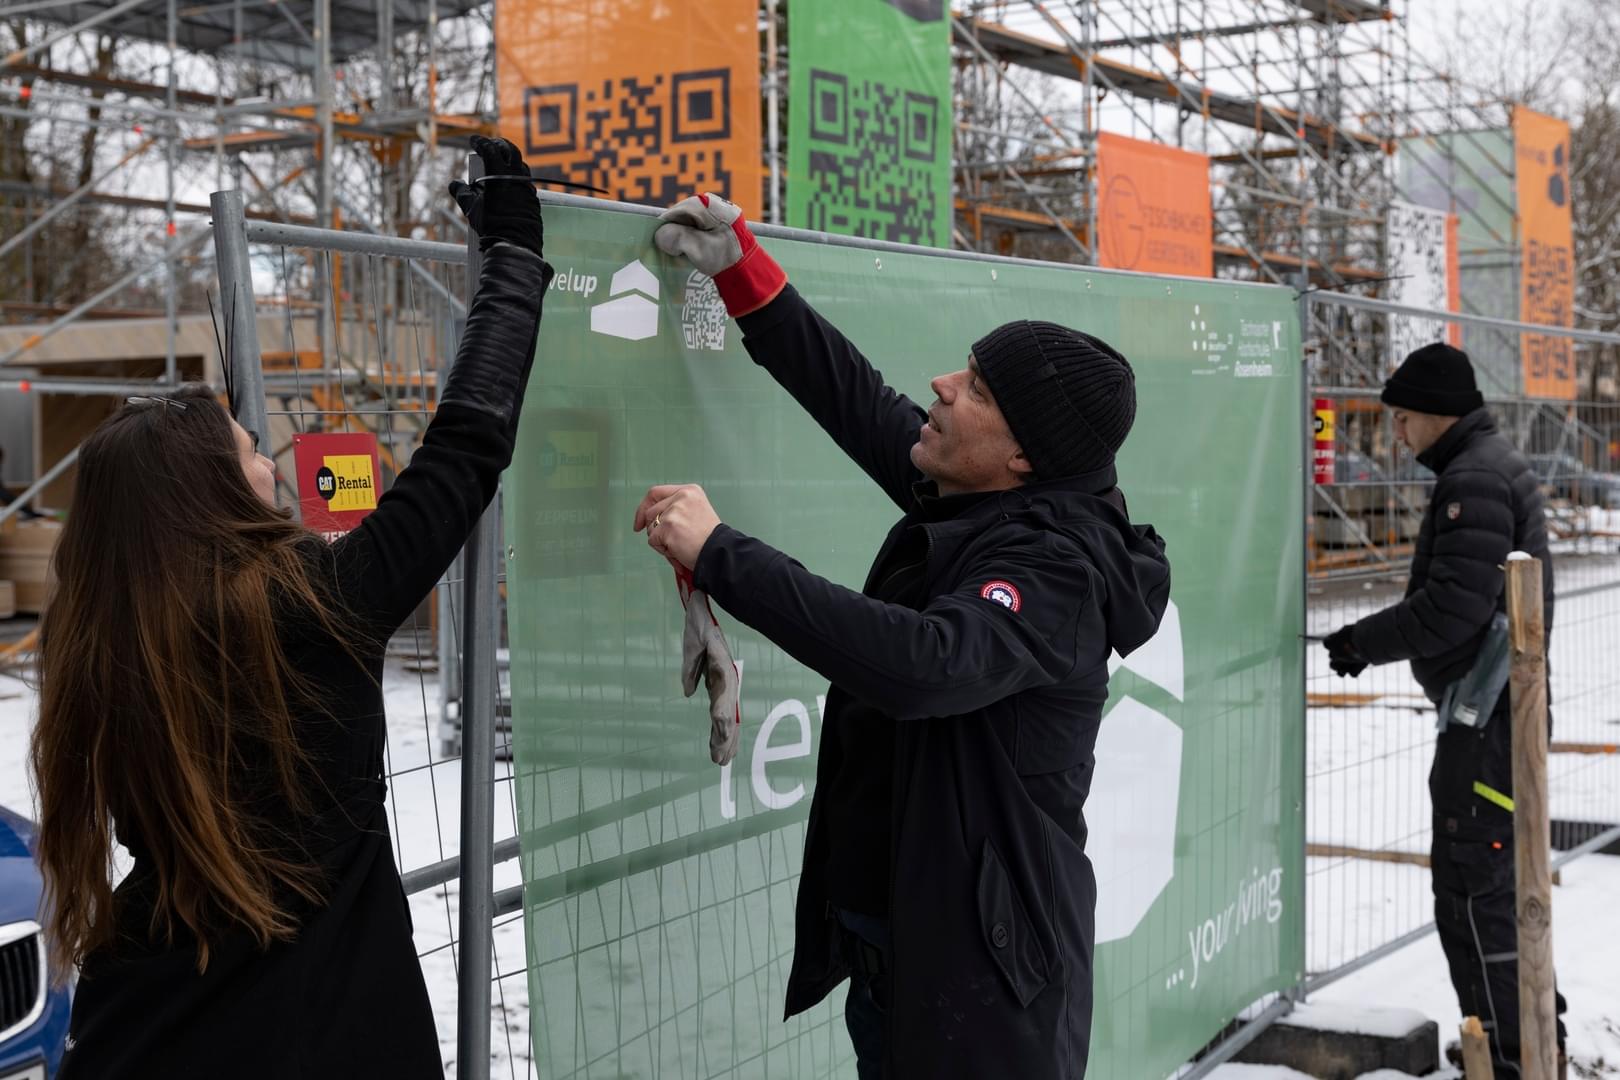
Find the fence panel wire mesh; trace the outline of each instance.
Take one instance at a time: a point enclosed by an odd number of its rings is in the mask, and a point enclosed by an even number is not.
[[[1402,663],[1368,668],[1358,679],[1340,679],[1329,670],[1325,649],[1309,642],[1307,676],[1307,985],[1318,986],[1424,931],[1434,920],[1428,861],[1432,833],[1427,779],[1434,748],[1436,712]],[[1620,406],[1610,403],[1536,401],[1505,396],[1500,371],[1476,364],[1491,413],[1541,477],[1546,499],[1557,595],[1550,655],[1552,735],[1548,768],[1555,858],[1620,824],[1620,711],[1613,703],[1620,677],[1610,661],[1620,646],[1620,473]],[[1307,530],[1307,633],[1313,640],[1398,601],[1405,592],[1408,565],[1435,477],[1395,441],[1389,410],[1378,402],[1378,387],[1390,368],[1385,344],[1390,314],[1341,308],[1325,298],[1309,305],[1316,403],[1332,410],[1335,433],[1331,480],[1314,484]],[[1470,325],[1469,344],[1518,346],[1517,334]]]
[[[534,1076],[528,1030],[527,971],[521,913],[511,764],[510,703],[505,661],[504,571],[496,579],[502,602],[487,615],[498,623],[494,834],[481,840],[496,845],[496,916],[483,943],[492,950],[491,1053],[489,1062],[457,1062],[460,887],[457,860],[461,852],[460,658],[463,654],[462,564],[459,560],[389,645],[383,683],[388,731],[385,755],[389,818],[397,861],[406,885],[417,947],[433,1006],[447,1076]],[[296,434],[364,431],[376,435],[384,493],[409,462],[432,415],[440,380],[454,354],[465,312],[463,267],[415,259],[256,243],[250,249],[259,312],[280,315],[280,338],[260,339],[266,401],[267,453],[275,459],[283,505],[297,505],[292,442]],[[325,292],[330,331],[322,334],[321,291]]]

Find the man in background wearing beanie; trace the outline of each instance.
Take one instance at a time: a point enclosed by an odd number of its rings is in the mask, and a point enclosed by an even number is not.
[[[796,947],[785,1007],[788,1017],[812,1007],[849,977],[846,1017],[862,1080],[1006,1077],[1073,1080],[1084,1075],[1091,1023],[1095,880],[1086,855],[1084,817],[1112,650],[1123,656],[1153,637],[1169,597],[1169,568],[1152,528],[1132,526],[1116,483],[1114,457],[1135,418],[1134,375],[1125,359],[1100,340],[1047,322],[1010,322],[975,343],[964,369],[932,380],[936,401],[925,411],[890,387],[850,342],[806,304],[748,230],[736,207],[710,194],[686,200],[665,214],[655,241],[713,278],[754,359],[793,396],[902,511],[859,593],[815,576],[784,553],[722,524],[699,487],[663,486],[650,490],[634,519],[654,549],[694,570],[697,588],[830,682],[796,912]]]
[[[1478,1016],[1490,1037],[1497,1076],[1519,1076],[1520,1051],[1513,821],[1510,695],[1504,687],[1493,704],[1484,701],[1472,725],[1451,706],[1480,656],[1494,617],[1506,610],[1503,564],[1511,551],[1522,551],[1542,560],[1545,628],[1551,634],[1554,588],[1539,481],[1527,461],[1499,431],[1485,407],[1466,353],[1445,344],[1430,344],[1411,353],[1386,382],[1380,399],[1392,409],[1396,435],[1438,478],[1420,530],[1404,600],[1331,634],[1325,641],[1332,669],[1341,676],[1358,676],[1367,665],[1409,660],[1415,678],[1443,715],[1429,781],[1434,830],[1431,864],[1437,927],[1463,1014]],[[1561,1058],[1565,1031],[1560,1020],[1558,1035]]]

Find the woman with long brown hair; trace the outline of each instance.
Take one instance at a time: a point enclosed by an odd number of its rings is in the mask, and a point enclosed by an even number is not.
[[[541,257],[543,224],[524,161],[510,142],[473,139],[492,182],[451,188],[480,238],[483,266],[455,363],[415,457],[359,528],[328,545],[275,506],[274,468],[227,410],[202,388],[160,398],[134,398],[84,442],[71,510],[54,559],[58,583],[41,626],[41,705],[31,753],[40,806],[39,856],[47,886],[45,913],[56,975],[80,971],[62,1077],[443,1077],[437,1037],[387,828],[383,760],[386,735],[380,680],[386,643],[454,559],[510,461],[550,270]],[[133,855],[133,868],[114,889],[111,872],[116,844]]]

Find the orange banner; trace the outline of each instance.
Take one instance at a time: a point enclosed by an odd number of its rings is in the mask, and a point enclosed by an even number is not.
[[[1574,273],[1569,156],[1569,127],[1565,122],[1516,106],[1513,111],[1517,199],[1520,230],[1520,320],[1528,322],[1564,326],[1573,326]],[[1576,395],[1576,376],[1573,344],[1570,338],[1521,334],[1524,393],[1528,396],[1573,400]]]
[[[1104,266],[1144,272],[1213,277],[1213,243],[1209,159],[1204,155],[1108,133],[1099,133],[1097,140],[1099,209],[1098,220],[1100,264]]]
[[[664,207],[695,191],[714,191],[735,201],[757,219],[764,209],[756,0],[718,0],[678,5],[656,0],[497,0],[495,26],[500,129],[542,173],[606,188],[614,199]]]

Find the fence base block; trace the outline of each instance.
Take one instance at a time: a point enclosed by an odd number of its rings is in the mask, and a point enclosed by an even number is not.
[[[1566,851],[1576,847],[1608,831],[1615,826],[1611,823],[1603,823],[1554,819],[1551,823],[1551,846],[1554,851]],[[1610,855],[1620,855],[1620,839],[1616,839],[1597,849],[1595,853]]]
[[[1415,1076],[1425,1076],[1440,1069],[1439,1025],[1411,1009],[1358,1008],[1306,1003],[1270,1027],[1235,1057],[1238,1062],[1284,1066],[1323,1080],[1350,1080],[1380,1069],[1388,1069]]]

